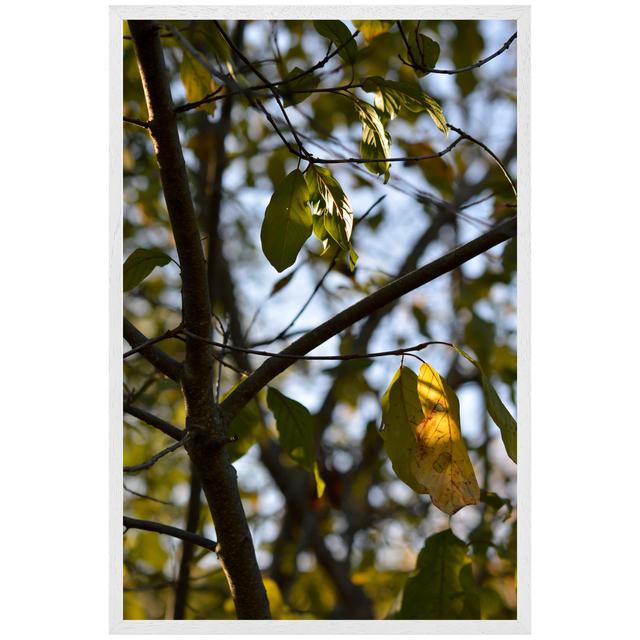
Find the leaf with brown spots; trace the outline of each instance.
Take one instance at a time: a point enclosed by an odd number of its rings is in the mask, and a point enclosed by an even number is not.
[[[456,394],[433,368],[425,363],[421,367],[417,385],[420,402],[425,417],[417,426],[415,431],[416,443],[415,457],[411,460],[411,472],[418,482],[426,488],[435,506],[450,515],[467,505],[478,504],[480,492],[475,473],[460,431],[459,404]]]

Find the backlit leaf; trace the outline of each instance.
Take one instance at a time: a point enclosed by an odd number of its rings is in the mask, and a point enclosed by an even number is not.
[[[322,218],[322,224],[327,234],[344,250],[349,250],[353,223],[353,214],[351,205],[341,186],[328,169],[314,165],[305,173],[305,178],[309,192],[309,199],[316,211]],[[323,243],[326,238],[320,227],[316,228],[321,222],[314,219],[314,233]]]
[[[495,336],[496,328],[494,323],[486,321],[476,313],[472,311],[471,318],[467,324],[464,331],[464,338],[465,342],[475,353],[483,368],[488,369],[495,346]]]
[[[165,253],[157,249],[150,249],[138,248],[127,258],[123,266],[123,290],[127,291],[135,287],[147,277],[153,270],[156,266],[164,266],[170,262],[171,258]]]
[[[478,362],[460,348],[456,348],[456,351],[477,367],[481,375],[481,383],[488,413],[500,430],[503,442],[508,456],[515,462],[517,462],[517,423],[513,417],[502,402],[491,382],[489,377]]]
[[[448,136],[447,123],[441,108],[437,101],[423,91],[419,85],[407,82],[387,80],[378,76],[373,76],[366,79],[363,83],[363,88],[366,92],[375,93],[374,101],[376,108],[391,119],[395,118],[402,107],[414,113],[428,113],[438,128]]]
[[[481,370],[481,381],[488,413],[499,428],[506,451],[511,460],[517,463],[517,423],[505,406],[490,381],[489,377]]]
[[[393,21],[379,20],[352,20],[354,25],[363,35],[367,41],[370,41],[379,35],[388,31],[393,25]]]
[[[316,449],[313,419],[307,408],[300,403],[286,396],[274,388],[269,387],[267,393],[267,403],[276,420],[276,424],[279,435],[280,443],[284,449],[295,462],[315,475],[318,497],[321,497],[324,490],[324,483],[320,477],[316,457]]]
[[[346,62],[351,63],[355,61],[358,51],[357,45],[355,39],[351,38],[351,33],[346,25],[339,20],[314,20],[313,23],[315,29],[321,36],[328,39],[337,47],[338,47],[349,41],[337,54]]]
[[[446,159],[442,157],[432,157],[427,160],[405,161],[405,166],[417,166],[431,185],[439,190],[445,198],[453,198],[453,187],[455,179],[455,174],[452,165],[448,163]],[[420,157],[423,156],[436,156],[437,150],[426,141],[420,142],[411,142],[403,144],[408,156]]]
[[[385,450],[391,462],[395,473],[402,481],[418,493],[426,493],[427,489],[417,481],[411,470],[412,462],[415,456],[416,446],[416,429],[424,418],[417,389],[418,377],[409,367],[401,366],[396,372],[381,401],[383,413],[383,427],[380,433],[384,441]]]
[[[435,506],[450,515],[467,505],[478,504],[480,491],[472,464],[460,431],[459,404],[456,394],[434,369],[426,363],[421,366],[418,381],[418,393],[424,418],[416,428],[416,451],[411,463],[411,470],[417,481],[427,489]]]
[[[319,82],[319,78],[312,73],[308,73],[298,78],[280,86],[279,91],[283,97],[285,106],[289,106],[298,104],[306,99],[310,94],[305,91],[312,90],[316,88]],[[304,70],[296,66],[287,74],[284,80],[298,76],[303,73]]]
[[[408,579],[403,590],[401,606],[399,611],[394,617],[401,619],[459,619],[464,617],[465,599],[460,577],[461,570],[472,561],[467,555],[467,545],[449,529],[428,537],[418,556],[415,571]]]
[[[263,253],[279,273],[294,263],[300,250],[311,233],[313,224],[311,211],[308,205],[309,193],[303,174],[297,169],[285,177],[275,190],[266,209],[261,231],[261,238]]]
[[[440,54],[440,48],[439,44],[424,34],[417,33],[409,40],[410,54],[411,62],[422,68],[414,69],[416,75],[423,76],[427,73],[426,69],[434,69]]]
[[[198,61],[185,50],[180,68],[180,75],[185,91],[186,97],[188,102],[194,102],[200,100],[214,91],[216,87],[212,77],[208,70]],[[199,107],[212,115],[215,110],[215,102],[209,102]]]
[[[360,153],[363,158],[379,160],[390,156],[390,150],[391,138],[385,130],[379,114],[374,107],[360,100],[355,100],[354,105],[357,113],[362,125],[362,135],[360,147]],[[387,182],[390,163],[382,161],[380,162],[369,162],[365,163],[365,167],[371,172],[378,175],[385,175],[385,183]]]

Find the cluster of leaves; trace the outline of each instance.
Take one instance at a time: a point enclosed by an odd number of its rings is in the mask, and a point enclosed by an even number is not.
[[[432,366],[424,362],[418,376],[410,369],[401,364],[382,399],[383,417],[382,435],[387,453],[398,477],[416,492],[430,494],[434,505],[446,513],[451,515],[467,505],[477,504],[480,498],[480,489],[461,433],[459,402],[455,392]],[[500,429],[509,455],[515,462],[517,437],[515,421],[500,399],[487,376],[480,369],[484,394],[489,412]],[[457,350],[473,363],[480,368],[477,362],[461,350]]]

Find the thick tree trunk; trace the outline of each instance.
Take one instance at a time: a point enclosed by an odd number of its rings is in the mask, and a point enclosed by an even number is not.
[[[226,423],[216,416],[213,392],[213,360],[210,347],[199,340],[188,339],[184,367],[180,378],[187,408],[187,429],[192,435],[186,448],[200,478],[216,529],[219,557],[228,580],[238,618],[253,619],[270,618],[269,606],[238,488],[235,470],[230,463],[223,444],[226,433]],[[153,21],[129,21],[136,52],[149,115],[149,130],[159,164],[161,181],[177,249],[182,275],[182,301],[184,327],[201,338],[210,338],[211,314],[206,267],[178,133],[173,102],[157,26]]]

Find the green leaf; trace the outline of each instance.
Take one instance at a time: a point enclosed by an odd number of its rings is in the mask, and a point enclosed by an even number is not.
[[[481,369],[481,381],[486,404],[488,412],[491,417],[500,430],[502,438],[507,454],[512,460],[517,463],[517,425],[516,421],[502,402],[495,389],[491,383],[489,378]]]
[[[479,362],[472,357],[460,348],[455,347],[456,351],[477,367],[481,376],[481,383],[488,413],[500,430],[503,442],[508,456],[515,462],[517,462],[517,423],[513,417],[504,405],[490,381],[489,377],[484,371]]]
[[[323,249],[321,255],[325,253],[328,249],[330,245],[330,238],[324,224],[325,213],[322,213],[318,215],[313,215],[313,233],[323,245]]]
[[[185,91],[186,97],[188,102],[194,102],[203,98],[214,91],[216,86],[210,73],[203,65],[188,53],[184,50],[182,62],[180,68],[180,75]],[[211,114],[215,113],[215,101],[201,105],[200,108]]]
[[[349,252],[349,262],[350,270],[353,272],[357,263],[357,261],[359,257],[353,246],[351,246]]]
[[[328,169],[312,165],[306,173],[305,178],[309,191],[309,200],[316,209],[318,214],[322,215],[322,223],[327,234],[344,250],[349,250],[353,221],[353,214],[351,205],[341,186]],[[324,242],[326,238],[314,223],[314,231],[319,239]]]
[[[325,230],[326,230],[328,234],[341,249],[349,251],[350,243],[345,226],[341,218],[335,215],[330,215],[325,213],[323,217]]]
[[[404,366],[400,366],[382,398],[383,426],[380,433],[384,441],[384,446],[393,468],[398,478],[418,493],[427,493],[427,489],[417,481],[411,470],[411,463],[415,456],[415,450],[416,444],[415,431],[419,423],[424,419],[417,388],[418,378],[412,370]]]
[[[401,607],[395,617],[399,619],[458,619],[471,617],[466,611],[464,593],[460,578],[461,570],[472,562],[467,555],[467,545],[448,529],[428,538],[418,556],[415,572],[408,578],[403,591]]]
[[[126,260],[123,267],[123,290],[127,291],[135,287],[147,277],[153,270],[156,266],[164,266],[170,262],[171,258],[165,253],[157,249],[151,249],[137,248]]]
[[[484,369],[488,371],[495,344],[495,334],[496,328],[494,323],[485,320],[473,311],[471,317],[464,330],[464,341],[473,351],[478,356],[478,360]]]
[[[355,100],[353,104],[355,108],[362,125],[362,137],[360,147],[360,153],[363,158],[376,159],[387,158],[390,154],[390,149],[391,139],[389,135],[385,130],[379,114],[374,107],[360,100]],[[365,163],[365,167],[371,172],[378,175],[385,175],[385,183],[387,182],[390,163],[384,161],[380,162],[375,162]]]
[[[438,128],[448,136],[448,129],[446,119],[440,106],[437,101],[423,91],[420,86],[408,82],[387,80],[378,76],[373,76],[366,79],[363,83],[363,90],[370,93],[375,93],[374,102],[377,109],[391,119],[395,118],[402,107],[414,113],[428,113]]]
[[[372,40],[379,35],[388,31],[393,25],[393,21],[379,20],[352,20],[354,25],[363,35],[368,42]]]
[[[417,32],[409,42],[410,52],[410,56],[415,64],[423,68],[414,70],[417,76],[423,76],[427,73],[426,69],[434,69],[440,54],[440,47],[438,43],[427,36]]]
[[[273,387],[268,387],[267,396],[267,403],[276,420],[276,424],[279,435],[280,443],[284,449],[295,462],[303,468],[313,473],[316,479],[318,497],[321,497],[324,490],[324,483],[320,477],[316,457],[315,431],[312,417],[308,410],[300,403],[286,396]]]
[[[300,250],[311,233],[313,225],[312,216],[308,203],[309,193],[303,174],[297,169],[285,177],[275,190],[266,209],[261,231],[261,240],[263,253],[279,273],[294,263]]]
[[[307,73],[299,78],[280,86],[279,91],[283,98],[285,106],[290,106],[298,104],[305,100],[311,94],[305,92],[308,90],[313,90],[318,86],[319,78],[312,73]],[[305,71],[296,65],[285,77],[284,80],[298,76]],[[297,91],[305,91],[299,93]]]
[[[328,39],[337,47],[341,46],[345,42],[350,41],[339,51],[338,55],[346,62],[353,63],[357,57],[358,49],[355,39],[351,38],[351,33],[346,25],[342,22],[338,20],[315,20],[313,23],[315,29],[321,36]]]

